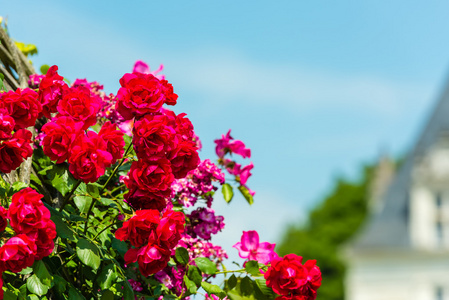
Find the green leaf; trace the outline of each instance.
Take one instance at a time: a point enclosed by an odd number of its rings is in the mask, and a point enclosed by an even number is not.
[[[3,90],[4,87],[3,82],[4,78],[4,74],[0,73],[0,90]]]
[[[116,250],[123,256],[128,250],[128,246],[126,242],[122,241],[119,240],[114,237],[113,236],[111,243],[111,247]]]
[[[50,210],[51,214],[51,220],[55,223],[57,234],[59,237],[71,240],[71,241],[75,241],[75,237],[72,231],[63,220],[61,214],[53,208],[49,206],[44,203],[45,206]]]
[[[35,174],[31,173],[30,175],[30,179],[36,183],[37,184],[41,186],[42,186],[42,182],[41,181]]]
[[[103,300],[114,300],[114,293],[112,291],[108,290],[104,291],[100,299]]]
[[[175,255],[176,260],[181,264],[185,265],[188,264],[190,257],[189,259],[189,254],[186,248],[182,247],[178,247],[176,250]]]
[[[190,294],[196,294],[197,292],[197,288],[196,284],[192,281],[185,275],[184,276],[184,282],[187,289]]]
[[[266,285],[266,280],[264,279],[259,278],[255,280],[255,286],[253,283],[253,285],[255,292],[256,295],[258,299],[273,299],[275,296],[275,294],[271,288]]]
[[[51,275],[48,271],[46,267],[44,262],[40,261],[35,261],[35,262],[33,265],[33,271],[36,276],[41,280],[41,282],[50,288],[52,287],[52,279],[53,279]]]
[[[247,296],[240,295],[238,291],[236,290],[232,290],[228,292],[228,296],[229,296],[231,300],[255,300],[255,299],[253,295]],[[258,299],[257,299],[256,300],[260,300]],[[274,297],[273,298],[274,300]]]
[[[261,276],[261,275],[258,262],[254,260],[249,260],[251,261],[246,262],[245,269],[246,272],[254,276]]]
[[[48,291],[49,287],[43,284],[39,278],[34,274],[35,275],[33,275],[27,279],[27,287],[30,292],[37,295],[41,296],[45,295]]]
[[[40,69],[41,74],[45,75],[50,67],[49,65],[45,64],[41,66]]]
[[[52,185],[54,187],[64,196],[70,191],[77,182],[77,181],[71,174],[68,170],[68,169],[60,165],[54,165],[54,166],[47,174]]]
[[[237,284],[237,279],[235,275],[236,274],[232,274],[228,280],[227,283],[227,285],[229,289],[233,289]]]
[[[205,257],[197,257],[196,259],[195,257],[195,262],[199,269],[203,272],[210,275],[215,273],[217,270],[215,263],[214,263],[207,258]]]
[[[19,272],[19,274],[24,275],[29,274],[34,270],[30,267],[28,267],[24,269]]]
[[[67,281],[64,278],[57,275],[54,275],[54,285],[53,289],[58,293],[61,294],[65,292],[66,290],[67,285]]]
[[[222,187],[222,193],[224,197],[224,200],[228,203],[230,203],[234,195],[233,189],[231,185],[227,183],[224,183]]]
[[[204,282],[201,283],[201,285],[205,291],[209,294],[213,294],[219,297],[220,297],[220,299],[224,298],[226,295],[225,293],[219,286],[215,285],[209,283],[204,281]]]
[[[27,295],[27,300],[39,300],[39,297],[33,294],[29,295]]]
[[[250,278],[250,277],[247,276],[243,278],[240,283],[240,290],[243,296],[244,295],[248,295],[252,294],[253,290],[252,281]]]
[[[134,300],[134,293],[132,287],[131,288],[130,284],[126,278],[125,279],[123,286],[124,287],[123,291],[123,294],[124,300]]]
[[[87,187],[87,192],[94,198],[99,198],[100,196],[98,187],[92,184],[88,184]]]
[[[76,252],[81,262],[95,270],[99,268],[101,261],[99,254],[98,248],[93,244],[87,240],[85,239],[79,239],[79,240],[76,247]]]
[[[73,199],[76,206],[80,211],[80,213],[85,214],[87,214],[89,208],[91,203],[94,200],[90,197],[86,196],[75,196]]]
[[[17,181],[18,182],[14,182],[9,191],[8,195],[11,196],[16,193],[25,188],[29,186],[25,183]]]
[[[116,268],[114,264],[109,264],[109,265],[103,268],[102,269],[101,273],[98,275],[97,280],[96,280],[101,289],[104,290],[109,289],[113,284],[117,278],[118,276]]]
[[[17,299],[17,295],[15,293],[8,289],[4,290],[4,298],[2,299],[7,300],[15,300]]]
[[[72,286],[71,286],[69,290],[68,300],[79,300],[86,299],[81,293]]]
[[[253,197],[249,192],[247,188],[244,186],[242,185],[238,187],[238,188],[243,196],[247,201],[251,206],[254,202]]]
[[[198,267],[191,265],[189,265],[187,274],[188,278],[194,282],[198,287],[200,286],[202,281],[202,277],[201,272]]]

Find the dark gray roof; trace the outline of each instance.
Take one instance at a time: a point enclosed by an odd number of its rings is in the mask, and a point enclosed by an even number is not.
[[[443,133],[449,131],[449,83],[445,89],[431,114],[429,119],[414,147],[407,156],[403,164],[396,174],[391,184],[384,195],[382,210],[376,214],[371,216],[364,227],[349,246],[353,250],[392,248],[410,248],[411,244],[408,222],[409,208],[409,195],[413,165],[417,160],[423,156],[430,147],[435,144]]]

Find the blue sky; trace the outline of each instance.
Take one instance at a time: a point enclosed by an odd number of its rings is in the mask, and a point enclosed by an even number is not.
[[[130,72],[135,60],[142,59],[156,69],[163,62],[166,75],[180,97],[176,112],[187,112],[203,142],[202,158],[214,158],[213,140],[231,128],[234,137],[243,140],[253,151],[254,175],[247,184],[257,192],[254,206],[249,208],[241,197],[236,197],[229,207],[219,198],[214,208],[227,219],[227,229],[215,239],[228,247],[239,240],[241,230],[258,229],[263,241],[278,242],[286,223],[298,222],[331,187],[336,175],[355,176],[364,162],[374,161],[382,150],[395,156],[405,152],[412,144],[444,84],[449,60],[448,17],[449,5],[447,1],[266,1],[181,1],[169,3],[165,1],[10,1],[0,0],[0,15],[7,16],[10,32],[19,41],[37,44],[40,54],[33,58],[35,66],[57,64],[62,75],[70,79],[85,78],[103,83],[106,91],[115,93],[119,86],[118,79],[126,72]]]

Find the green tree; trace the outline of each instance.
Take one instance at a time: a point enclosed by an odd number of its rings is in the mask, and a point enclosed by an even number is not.
[[[350,180],[343,178],[339,178],[331,191],[316,208],[312,210],[307,223],[302,226],[291,226],[287,231],[282,241],[277,248],[277,252],[281,255],[293,253],[303,256],[304,260],[316,259],[322,273],[322,285],[318,291],[318,300],[344,300],[344,277],[346,269],[346,264],[344,260],[339,254],[339,248],[353,236],[363,223],[367,214],[367,197],[370,180],[372,176],[373,166],[365,166],[361,175],[355,180]]]

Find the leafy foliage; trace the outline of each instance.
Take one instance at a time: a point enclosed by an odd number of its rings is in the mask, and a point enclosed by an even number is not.
[[[366,166],[361,176],[356,180],[338,179],[332,190],[315,209],[311,211],[308,222],[305,226],[295,227],[289,227],[277,249],[280,255],[293,252],[304,257],[305,260],[312,259],[318,260],[323,277],[319,295],[319,300],[344,300],[344,279],[346,268],[346,264],[339,254],[339,248],[351,239],[366,219],[367,210],[368,189],[373,171],[373,166]]]

